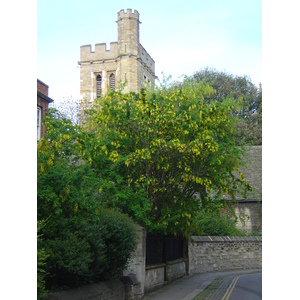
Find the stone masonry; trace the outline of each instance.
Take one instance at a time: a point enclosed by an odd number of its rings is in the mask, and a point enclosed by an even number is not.
[[[262,269],[262,238],[258,236],[256,237],[221,237],[199,236],[197,237],[192,237],[192,240],[189,244],[189,275],[201,273],[248,269]]]
[[[241,229],[248,232],[254,231],[258,232],[262,232],[262,146],[247,146],[246,151],[244,158],[243,158],[245,165],[241,166],[240,170],[244,176],[246,181],[251,185],[252,191],[247,193],[247,198],[245,198],[240,194],[236,194],[236,201],[232,202],[233,208],[238,219],[237,228]],[[222,197],[226,200],[231,201],[230,197],[227,194]],[[235,176],[239,178],[239,172],[234,172]]]
[[[78,63],[80,66],[80,99],[91,102],[107,92],[109,88],[117,88],[119,83],[127,82],[123,92],[138,92],[145,85],[154,86],[155,78],[155,62],[139,42],[139,11],[128,9],[126,13],[123,9],[117,13],[118,35],[118,41],[110,43],[110,48],[108,51],[105,43],[100,43],[95,45],[95,51],[92,52],[91,45],[83,45],[80,49],[80,60]]]
[[[129,262],[128,266],[126,270],[123,270],[123,275],[125,276],[129,276],[133,274],[135,275],[137,279],[141,284],[141,296],[145,295],[144,294],[145,279],[146,269],[146,232],[144,228],[139,225],[136,225],[137,230],[138,234],[138,242],[136,250],[132,253],[132,256]]]

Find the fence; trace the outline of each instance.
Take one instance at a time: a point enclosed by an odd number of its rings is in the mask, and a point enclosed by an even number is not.
[[[183,242],[184,242],[183,238],[171,236],[159,236],[147,235],[146,242],[146,265],[156,264],[163,263],[181,258],[183,258]]]

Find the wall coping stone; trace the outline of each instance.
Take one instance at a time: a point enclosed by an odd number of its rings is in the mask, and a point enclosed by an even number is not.
[[[180,258],[175,260],[169,261],[168,261],[165,263],[153,264],[146,266],[146,270],[148,270],[152,269],[165,267],[167,265],[172,265],[177,264],[182,262],[186,262],[188,260],[185,258]]]
[[[180,258],[178,259],[166,262],[166,265],[174,265],[182,262],[186,262],[188,260],[185,258]]]
[[[262,198],[258,198],[260,199],[238,199],[234,200],[230,199],[224,199],[224,201],[231,202],[234,204],[245,203],[256,203],[261,204],[262,202]]]
[[[146,270],[154,269],[159,268],[165,267],[166,265],[166,263],[160,263],[158,264],[153,264],[146,266]]]
[[[141,284],[137,279],[135,274],[128,274],[130,275],[122,276],[120,277],[120,281],[125,285],[136,285]]]
[[[193,236],[191,238],[193,243],[194,242],[260,242],[262,241],[262,237],[260,236]]]

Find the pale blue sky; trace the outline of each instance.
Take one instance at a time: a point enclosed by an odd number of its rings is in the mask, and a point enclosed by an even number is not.
[[[189,0],[185,1],[171,0],[159,0],[145,1],[129,0],[99,1],[91,0],[79,1],[37,0],[37,77],[44,82],[49,85],[49,96],[55,100],[71,96],[77,100],[79,96],[80,71],[77,63],[80,58],[80,45],[91,44],[93,48],[96,43],[108,43],[117,41],[117,12],[122,9],[132,8],[138,10],[140,14],[140,42],[155,61],[156,74],[161,79],[161,71],[177,80],[181,74],[190,75],[204,67],[211,67],[237,75],[248,75],[257,86],[262,79],[262,0]]]

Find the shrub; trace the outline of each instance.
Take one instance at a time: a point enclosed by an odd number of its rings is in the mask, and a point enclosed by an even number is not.
[[[105,258],[106,263],[103,269],[105,277],[104,279],[116,277],[121,269],[127,266],[128,259],[130,255],[136,247],[136,238],[137,240],[136,230],[135,226],[129,217],[118,212],[110,210],[103,210],[101,213],[101,226],[99,232],[103,242],[105,246],[103,249],[103,253]]]
[[[206,207],[201,207],[201,209],[196,216],[194,220],[194,224],[197,229],[194,233],[195,235],[208,236],[239,236],[244,234],[240,230],[236,228],[237,219],[231,206],[228,202],[221,201],[216,198],[215,197],[214,201],[209,201]]]
[[[242,232],[238,229],[236,227],[236,221],[230,218],[226,215],[213,214],[209,213],[202,212],[199,214],[199,218],[197,221],[198,225],[199,233],[202,236],[238,236],[242,235]]]
[[[116,211],[101,208],[98,218],[91,221],[79,220],[75,220],[71,218],[58,221],[55,225],[53,223],[48,229],[52,236],[44,240],[44,244],[45,248],[49,254],[47,261],[47,267],[48,275],[46,278],[47,288],[52,290],[63,289],[70,287],[74,287],[94,282],[115,278],[120,274],[120,270],[126,267],[129,258],[136,245],[136,231],[134,223],[126,216]]]
[[[40,300],[46,298],[45,282],[44,278],[46,274],[45,269],[45,262],[48,256],[45,251],[41,246],[41,241],[42,237],[39,233],[41,229],[44,224],[44,221],[38,221],[37,224],[37,234],[38,232],[37,239],[37,299]]]

